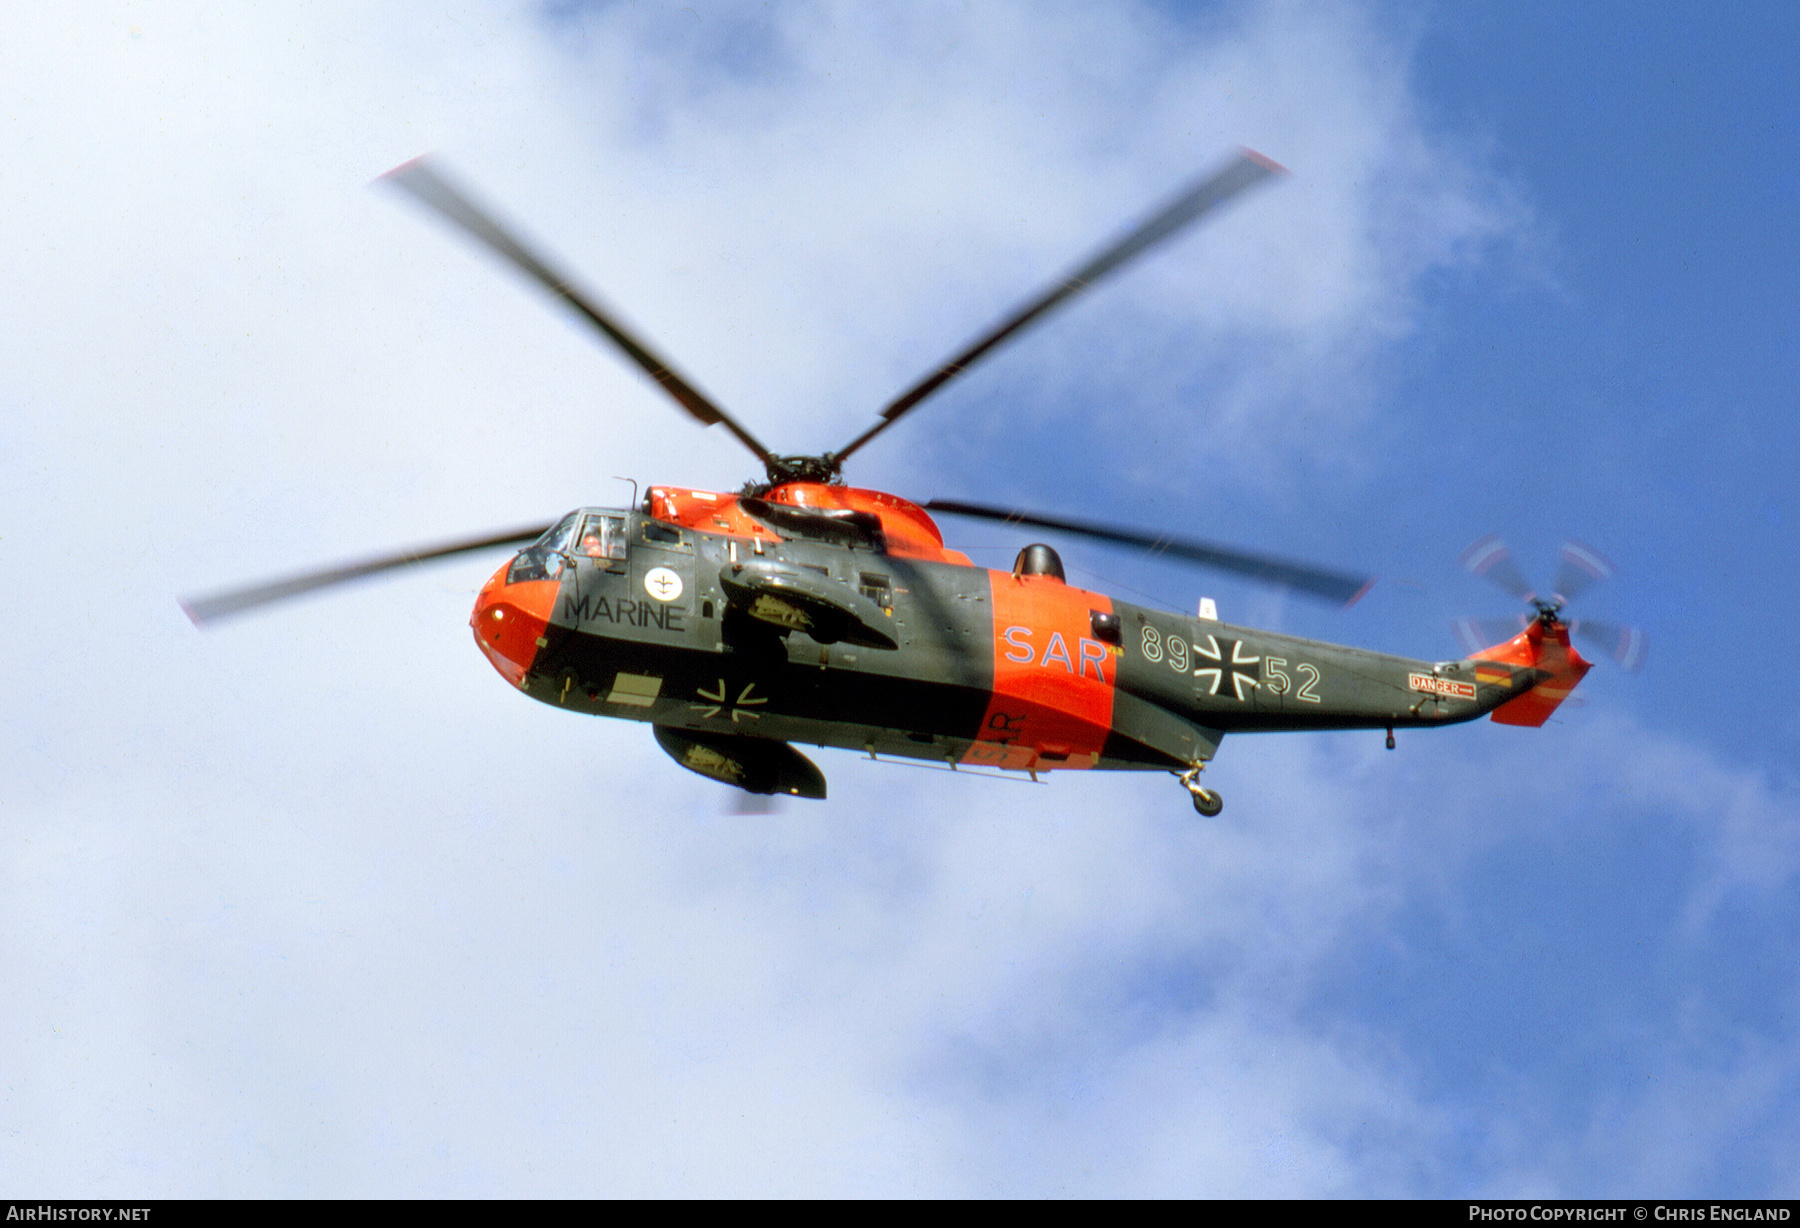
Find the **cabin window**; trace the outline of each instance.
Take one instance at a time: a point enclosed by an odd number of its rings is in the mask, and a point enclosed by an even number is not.
[[[680,530],[659,520],[645,520],[642,529],[644,539],[647,543],[671,545],[680,545],[683,539]]]

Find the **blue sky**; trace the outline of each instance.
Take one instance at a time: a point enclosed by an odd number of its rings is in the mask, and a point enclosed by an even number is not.
[[[271,16],[127,2],[12,16],[0,59],[14,99],[0,123],[5,328],[0,328],[0,558],[20,625],[0,767],[0,1179],[51,1194],[1084,1194],[1793,1196],[1800,1183],[1800,906],[1800,735],[1779,658],[1793,606],[1798,20],[1783,7],[918,5],[878,19],[858,5],[305,5]],[[431,149],[615,301],[701,385],[782,450],[827,448],[1018,298],[1240,142],[1294,172],[997,356],[855,460],[859,485],[1119,519],[1375,571],[1383,583],[1341,613],[1081,545],[1064,548],[1078,582],[1183,608],[1212,594],[1226,619],[1429,658],[1452,655],[1451,617],[1510,613],[1507,597],[1456,570],[1464,546],[1499,531],[1544,583],[1564,536],[1592,542],[1620,571],[1580,607],[1647,630],[1648,667],[1632,676],[1603,662],[1547,728],[1341,735],[1228,739],[1212,772],[1227,812],[1201,823],[1170,779],[1092,776],[1031,787],[821,757],[832,800],[749,817],[663,758],[640,726],[574,719],[511,695],[468,643],[467,608],[493,563],[450,564],[196,635],[174,598],[268,572],[625,500],[613,476],[731,490],[750,470],[728,436],[697,430],[502,270],[367,181]],[[1004,566],[1021,542],[998,528],[945,526],[979,562]]]

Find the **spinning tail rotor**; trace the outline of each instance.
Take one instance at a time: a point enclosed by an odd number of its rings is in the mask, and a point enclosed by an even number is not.
[[[1488,580],[1533,608],[1530,616],[1522,614],[1513,619],[1459,618],[1451,624],[1459,641],[1470,654],[1480,653],[1484,646],[1515,636],[1535,623],[1547,627],[1564,624],[1570,633],[1612,658],[1630,673],[1642,669],[1647,643],[1640,628],[1592,619],[1563,619],[1563,607],[1594,583],[1614,575],[1613,566],[1594,548],[1573,540],[1564,543],[1553,589],[1548,597],[1539,595],[1513,560],[1511,551],[1499,537],[1492,534],[1472,544],[1459,558],[1465,569]]]

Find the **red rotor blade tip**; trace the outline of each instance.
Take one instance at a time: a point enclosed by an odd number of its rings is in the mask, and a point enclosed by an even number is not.
[[[1286,167],[1256,150],[1240,145],[1240,152],[1246,157],[1275,174],[1287,175],[1291,173]]]
[[[1510,553],[1504,544],[1497,535],[1491,535],[1481,539],[1466,549],[1459,560],[1467,570],[1480,576]]]
[[[370,183],[374,183],[400,177],[420,166],[428,160],[430,154],[421,154],[377,176]]]
[[[1578,568],[1592,579],[1601,580],[1609,578],[1615,573],[1611,563],[1591,547],[1579,541],[1569,540],[1563,544],[1563,557],[1566,562]]]

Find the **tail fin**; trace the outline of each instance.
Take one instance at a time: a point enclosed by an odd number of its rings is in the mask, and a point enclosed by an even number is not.
[[[1570,644],[1568,625],[1559,621],[1534,621],[1515,638],[1470,654],[1474,661],[1499,663],[1515,682],[1525,670],[1536,678],[1534,686],[1497,706],[1490,716],[1497,723],[1536,727],[1542,726],[1592,667]],[[1504,682],[1501,669],[1487,670],[1478,664],[1476,673],[1479,682]]]

